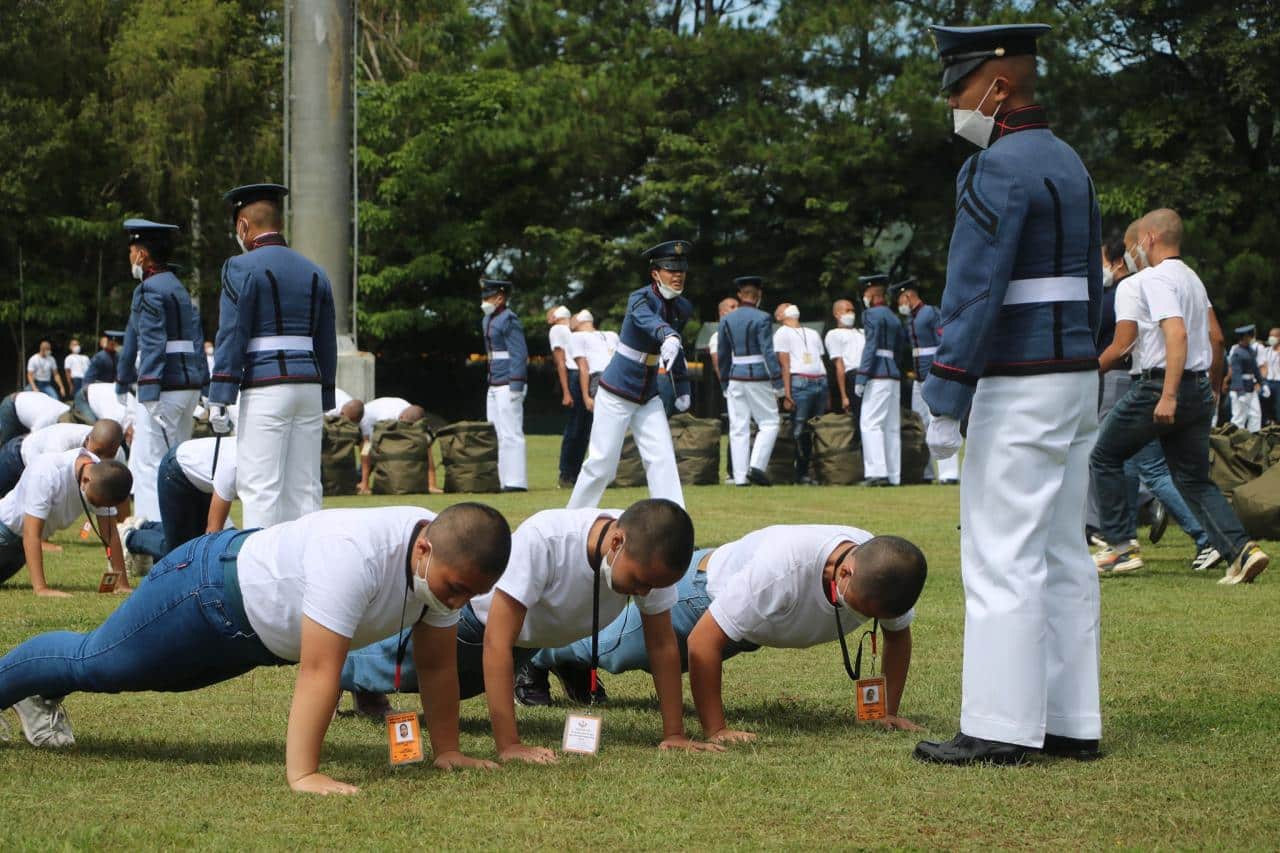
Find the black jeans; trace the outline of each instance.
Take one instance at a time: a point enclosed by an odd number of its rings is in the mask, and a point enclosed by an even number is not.
[[[1176,487],[1205,530],[1212,545],[1227,559],[1234,560],[1249,541],[1248,535],[1225,497],[1210,477],[1209,448],[1208,440],[1215,404],[1208,379],[1201,375],[1184,375],[1178,391],[1178,401],[1173,425],[1155,424],[1153,413],[1163,390],[1163,378],[1140,378],[1114,407],[1101,428],[1091,459],[1091,471],[1095,480],[1100,507],[1101,536],[1113,546],[1127,542],[1124,527],[1125,485],[1124,462],[1154,439],[1160,441]]]

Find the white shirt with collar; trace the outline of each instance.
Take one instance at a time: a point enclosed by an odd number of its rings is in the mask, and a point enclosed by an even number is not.
[[[64,367],[72,379],[83,378],[89,366],[90,362],[89,357],[81,353],[73,353],[67,355],[64,360]]]
[[[857,372],[865,345],[865,335],[860,329],[837,327],[828,331],[825,340],[825,345],[828,356],[833,360],[837,358],[842,358],[845,373]]]
[[[804,326],[794,327],[782,325],[774,332],[774,347],[776,352],[790,354],[790,374],[812,377],[825,377],[826,371],[822,359],[824,352],[823,344],[817,332]]]
[[[592,628],[592,603],[595,574],[588,560],[589,530],[601,516],[617,519],[622,515],[622,509],[547,509],[530,517],[513,534],[511,556],[506,570],[492,592],[473,599],[471,604],[479,620],[486,624],[494,594],[500,589],[528,609],[515,645],[524,648],[556,648],[589,636]],[[642,614],[656,614],[668,611],[679,601],[675,585],[632,597]],[[628,601],[628,596],[611,591],[600,578],[599,628],[603,629],[622,613]]]
[[[19,422],[31,432],[56,423],[61,416],[69,410],[69,406],[48,396],[42,392],[30,391],[21,391],[14,395],[14,406]]]
[[[862,544],[874,537],[872,533],[853,527],[833,525],[776,525],[755,532],[715,549],[706,567],[707,590],[712,599],[708,612],[730,640],[780,648],[804,648],[837,639],[835,615],[823,577],[825,563],[839,547],[848,543]],[[914,622],[914,607],[901,617],[880,621],[887,631],[901,631]],[[841,614],[841,623],[846,634],[866,621],[868,617],[845,608]]]
[[[67,528],[81,515],[84,509],[75,463],[83,455],[96,464],[99,458],[83,448],[55,453],[44,454],[26,468],[14,489],[0,501],[0,522],[17,534],[21,534],[25,514],[45,521],[44,532],[46,536]],[[94,514],[99,516],[114,515],[114,508],[94,508]]]
[[[266,648],[281,659],[299,661],[303,616],[350,640],[354,650],[386,638],[415,623],[425,609],[409,589],[407,570],[411,541],[418,523],[434,519],[436,514],[421,507],[388,507],[380,508],[323,510],[249,534],[237,558],[237,575],[247,618]],[[458,610],[444,616],[424,615],[423,622],[436,627],[449,627],[458,621]]]
[[[51,382],[57,369],[57,362],[52,355],[45,356],[37,352],[28,359],[27,366],[27,371],[32,374],[35,380],[39,382]]]
[[[1207,371],[1211,363],[1211,347],[1208,331],[1208,315],[1211,305],[1203,284],[1197,274],[1179,258],[1170,258],[1153,267],[1149,267],[1125,278],[1117,285],[1116,302],[1116,320],[1136,322],[1138,329],[1138,349],[1134,359],[1139,371],[1163,369],[1167,366],[1167,355],[1161,321],[1176,317],[1183,319],[1187,334],[1186,371]]]
[[[175,454],[175,460],[192,486],[206,494],[216,493],[222,500],[233,501],[239,496],[236,487],[236,436],[224,436],[219,447],[217,436],[186,440],[179,445]],[[217,451],[217,470],[213,469],[214,452]]]
[[[567,323],[558,323],[550,326],[548,331],[550,347],[553,354],[556,349],[560,349],[565,355],[567,369],[576,369],[570,358],[570,341],[572,333]]]
[[[573,332],[569,346],[569,357],[576,362],[579,357],[587,359],[588,374],[595,375],[604,371],[611,359],[617,342],[611,343],[608,333],[594,330]]]
[[[406,399],[394,397],[383,397],[374,399],[365,403],[363,416],[360,423],[360,428],[365,441],[371,439],[374,428],[379,421],[398,419],[401,413],[411,405]]]

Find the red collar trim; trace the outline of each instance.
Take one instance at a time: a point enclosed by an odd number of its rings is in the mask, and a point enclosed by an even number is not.
[[[1042,106],[1034,104],[1017,109],[997,117],[995,126],[993,130],[992,142],[1016,132],[1033,129],[1046,129],[1050,126],[1048,121],[1046,112]]]
[[[251,250],[270,245],[287,246],[287,242],[279,232],[268,232],[259,235],[252,240],[249,249]]]
[[[145,281],[152,276],[158,274],[169,271],[166,265],[157,265],[144,269],[142,281]]]

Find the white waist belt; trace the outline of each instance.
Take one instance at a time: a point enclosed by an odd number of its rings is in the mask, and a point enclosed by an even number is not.
[[[245,352],[254,352],[278,350],[313,351],[312,339],[307,336],[264,336],[249,339]]]
[[[193,341],[181,341],[166,341],[165,350],[166,354],[177,353],[189,354],[195,352]]]
[[[658,360],[658,356],[642,352],[620,342],[615,349],[616,353],[628,359],[647,366],[653,366],[657,364]]]
[[[938,346],[933,346],[931,347],[921,347],[913,348],[912,355],[917,357],[922,356],[932,356],[937,352]]]
[[[755,355],[750,355],[740,356],[734,355],[732,358],[732,365],[742,365],[763,364],[766,358],[761,354]]]
[[[893,350],[887,349],[876,349],[874,354],[878,357],[893,358],[895,354]]]
[[[1008,305],[1071,301],[1089,301],[1088,282],[1087,277],[1059,276],[1053,277],[1014,280],[1009,282],[1003,304]]]
[[[510,358],[510,355],[508,351],[495,351],[490,354],[490,360],[506,360]]]

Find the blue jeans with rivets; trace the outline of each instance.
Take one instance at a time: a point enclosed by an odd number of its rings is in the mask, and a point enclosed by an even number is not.
[[[260,666],[287,664],[267,650],[247,622],[235,580],[235,562],[242,531],[230,530],[189,541],[166,556],[99,627],[85,634],[63,631],[41,634],[17,646],[0,660],[0,709],[28,697],[58,698],[74,692],[113,693],[143,691],[189,691],[227,680]]]

